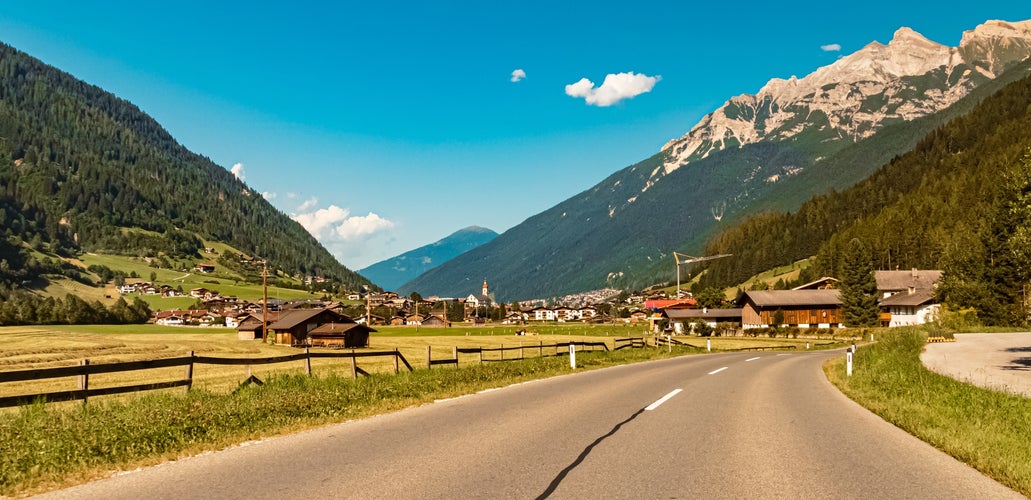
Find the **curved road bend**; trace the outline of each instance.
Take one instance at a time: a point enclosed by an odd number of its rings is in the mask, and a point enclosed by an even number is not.
[[[48,498],[162,499],[205,498],[233,499],[334,498],[901,498],[1024,498],[887,423],[847,399],[825,380],[820,365],[836,353],[740,353],[694,356],[616,367],[542,380],[260,442],[178,461],[48,494]]]

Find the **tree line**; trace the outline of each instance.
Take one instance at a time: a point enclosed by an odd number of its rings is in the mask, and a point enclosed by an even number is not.
[[[88,302],[73,294],[68,294],[62,299],[51,297],[42,297],[26,291],[15,291],[8,294],[5,300],[0,301],[0,326],[39,324],[65,324],[69,325],[88,324],[138,324],[145,323],[153,313],[146,302],[136,296],[130,304],[120,297],[111,307],[106,307],[98,301]]]

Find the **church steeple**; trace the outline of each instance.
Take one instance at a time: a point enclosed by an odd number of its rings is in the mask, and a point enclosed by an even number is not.
[[[487,295],[488,297],[488,284],[486,278],[484,278],[484,281],[482,287],[482,296],[486,297]]]

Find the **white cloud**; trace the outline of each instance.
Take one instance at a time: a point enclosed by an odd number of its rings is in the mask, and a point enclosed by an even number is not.
[[[607,75],[601,86],[595,87],[594,83],[586,78],[565,86],[565,93],[571,97],[584,98],[587,104],[602,107],[610,106],[619,102],[651,91],[656,83],[661,80],[661,76],[650,76],[629,72]]]
[[[511,74],[511,82],[517,82],[525,78],[527,73],[522,69],[515,69]]]
[[[276,199],[278,195],[274,192],[270,192],[266,191],[267,192],[262,192],[262,197],[267,200],[270,201]]]
[[[829,44],[827,45],[823,45],[819,48],[824,51],[831,52],[836,52],[841,51],[841,45],[839,44]]]
[[[295,209],[299,212],[305,212],[310,210],[315,207],[318,203],[318,199],[316,197],[312,197],[307,200],[303,202]],[[287,196],[293,198],[296,196],[289,195]]]
[[[348,217],[336,227],[335,232],[341,239],[348,240],[358,237],[369,235],[394,226],[393,222],[383,218],[371,211],[368,215]]]
[[[321,242],[328,243],[354,239],[394,227],[394,223],[372,212],[364,216],[351,216],[349,210],[331,204],[329,207],[316,210],[312,212],[296,214],[291,217]]]
[[[292,219],[299,223],[336,257],[345,265],[353,269],[358,269],[383,258],[377,255],[376,250],[393,243],[391,228],[395,227],[395,223],[371,212],[364,216],[351,216],[350,211],[334,205],[305,213],[291,215]]]
[[[244,164],[238,162],[231,167],[230,171],[238,180],[243,181],[245,180]]]

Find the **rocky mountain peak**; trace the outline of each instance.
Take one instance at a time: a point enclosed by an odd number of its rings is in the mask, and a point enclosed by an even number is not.
[[[887,124],[911,120],[944,109],[965,96],[978,85],[996,77],[1011,66],[1031,57],[1031,21],[1013,22],[989,21],[964,34],[959,47],[949,47],[930,40],[908,27],[899,28],[887,44],[874,42],[802,78],[772,79],[754,95],[740,95],[729,100],[722,107],[706,116],[684,136],[670,141],[662,148],[666,158],[663,168],[657,169],[645,188],[694,159],[703,158],[716,151],[767,140],[782,141],[812,130],[819,130],[825,141],[847,140],[857,141],[870,136]],[[821,117],[819,123],[811,122],[813,116]]]

